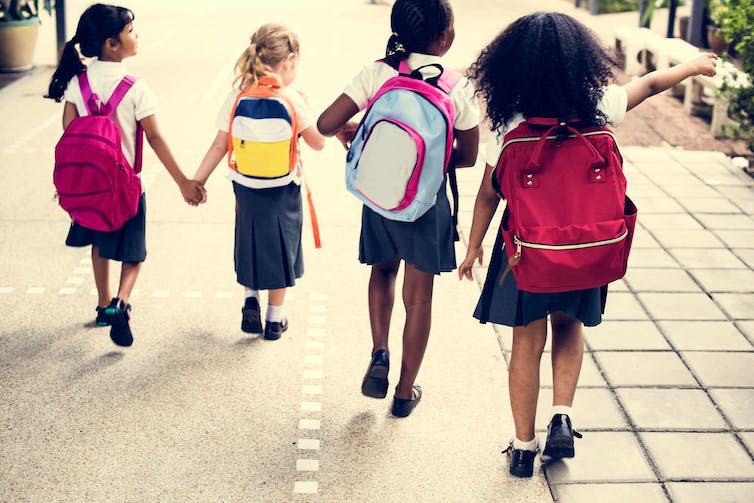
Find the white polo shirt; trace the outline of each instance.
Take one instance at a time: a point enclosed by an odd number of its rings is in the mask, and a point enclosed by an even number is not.
[[[122,150],[126,158],[133,166],[135,158],[135,139],[137,122],[146,117],[153,115],[157,112],[157,101],[153,93],[143,79],[137,79],[136,82],[123,98],[116,111],[114,118],[121,131]],[[109,99],[113,92],[124,76],[129,74],[124,62],[106,62],[95,59],[87,67],[87,76],[93,93],[98,95],[105,102]],[[65,100],[75,105],[79,116],[88,116],[88,110],[84,103],[77,76],[74,76],[69,82],[64,95]]]

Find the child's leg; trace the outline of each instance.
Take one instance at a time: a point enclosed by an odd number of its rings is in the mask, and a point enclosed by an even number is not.
[[[99,307],[107,307],[112,299],[109,281],[109,260],[100,256],[98,247],[92,244],[91,255],[95,283],[98,294],[98,303]]]
[[[285,296],[287,290],[285,287],[280,289],[273,289],[268,291],[268,303],[266,319],[267,321],[280,322],[283,318],[283,307]]]
[[[395,284],[400,262],[399,258],[391,261],[379,263],[372,266],[368,290],[368,303],[373,345],[372,354],[381,349],[387,349],[390,322],[395,298]]]
[[[582,363],[584,351],[583,331],[581,322],[562,313],[554,313],[551,315],[552,335],[553,406],[564,406],[571,407],[572,405]]]
[[[122,263],[119,287],[117,297],[123,301],[123,303],[127,304],[137,279],[139,273],[143,263],[141,262],[131,263],[125,262]]]
[[[400,380],[397,386],[395,396],[402,399],[412,399],[414,395],[412,387],[418,374],[427,344],[431,325],[431,311],[434,275],[420,271],[413,264],[405,263],[404,280],[402,295],[406,313],[406,320],[403,335],[403,355]]]
[[[509,384],[511,408],[514,420],[516,438],[523,442],[527,442],[534,439],[536,409],[539,391],[539,384],[540,362],[547,336],[547,325],[546,318],[533,321],[527,326],[513,327],[513,338],[512,351],[509,369]]]

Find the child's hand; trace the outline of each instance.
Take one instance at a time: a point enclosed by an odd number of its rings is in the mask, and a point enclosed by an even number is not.
[[[349,121],[337,132],[335,136],[341,143],[345,149],[349,149],[351,141],[352,141],[356,131],[358,128],[358,122]]]
[[[709,52],[705,52],[696,58],[688,62],[693,68],[696,75],[702,75],[710,77],[714,76],[716,73],[716,66],[718,59],[717,53]]]
[[[475,259],[477,260],[479,265],[483,265],[483,250],[482,245],[478,247],[471,247],[467,249],[466,257],[465,258],[458,268],[458,272],[459,280],[465,277],[469,280],[473,280],[472,271]]]
[[[180,185],[180,189],[185,202],[190,205],[195,206],[206,201],[207,197],[205,188],[203,186],[199,181],[193,180],[187,180]]]

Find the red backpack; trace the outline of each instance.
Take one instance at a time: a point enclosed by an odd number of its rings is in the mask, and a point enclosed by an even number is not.
[[[636,207],[626,195],[626,180],[622,170],[622,158],[612,132],[606,127],[577,128],[575,122],[566,123],[547,118],[530,118],[506,134],[495,174],[501,192],[508,201],[502,228],[503,240],[509,256],[507,272],[512,270],[520,290],[551,293],[594,288],[622,278],[625,273],[637,215]]]
[[[95,230],[108,232],[120,229],[124,223],[136,214],[141,193],[141,181],[137,174],[141,169],[141,156],[143,136],[141,126],[137,125],[135,167],[131,167],[122,150],[120,129],[111,116],[115,113],[118,105],[135,82],[135,78],[126,75],[118,85],[107,103],[100,104],[100,98],[92,92],[86,73],[82,72],[78,76],[79,86],[89,114],[75,118],[65,130],[55,149],[55,162],[53,177],[59,203],[75,222],[84,227]]]

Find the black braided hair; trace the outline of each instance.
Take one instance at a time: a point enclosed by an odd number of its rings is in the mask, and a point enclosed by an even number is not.
[[[577,117],[586,124],[603,125],[608,119],[596,108],[603,95],[603,89],[613,76],[614,61],[591,31],[580,22],[565,14],[537,12],[514,21],[485,48],[467,72],[470,79],[474,82],[477,92],[485,100],[493,131],[505,126],[518,114],[528,117],[552,117],[562,119]]]
[[[76,48],[78,44],[81,55],[85,57],[101,57],[102,47],[108,38],[117,38],[123,29],[135,19],[132,11],[126,8],[102,4],[94,4],[85,10],[80,17],[74,37],[66,43],[58,66],[51,79],[46,97],[58,102],[62,100],[68,83],[72,77],[84,70],[85,66]]]
[[[441,38],[450,25],[453,17],[452,10],[448,0],[396,0],[391,10],[391,27],[392,33],[387,43],[385,59],[391,66],[396,66],[412,52],[426,53],[430,46]]]

